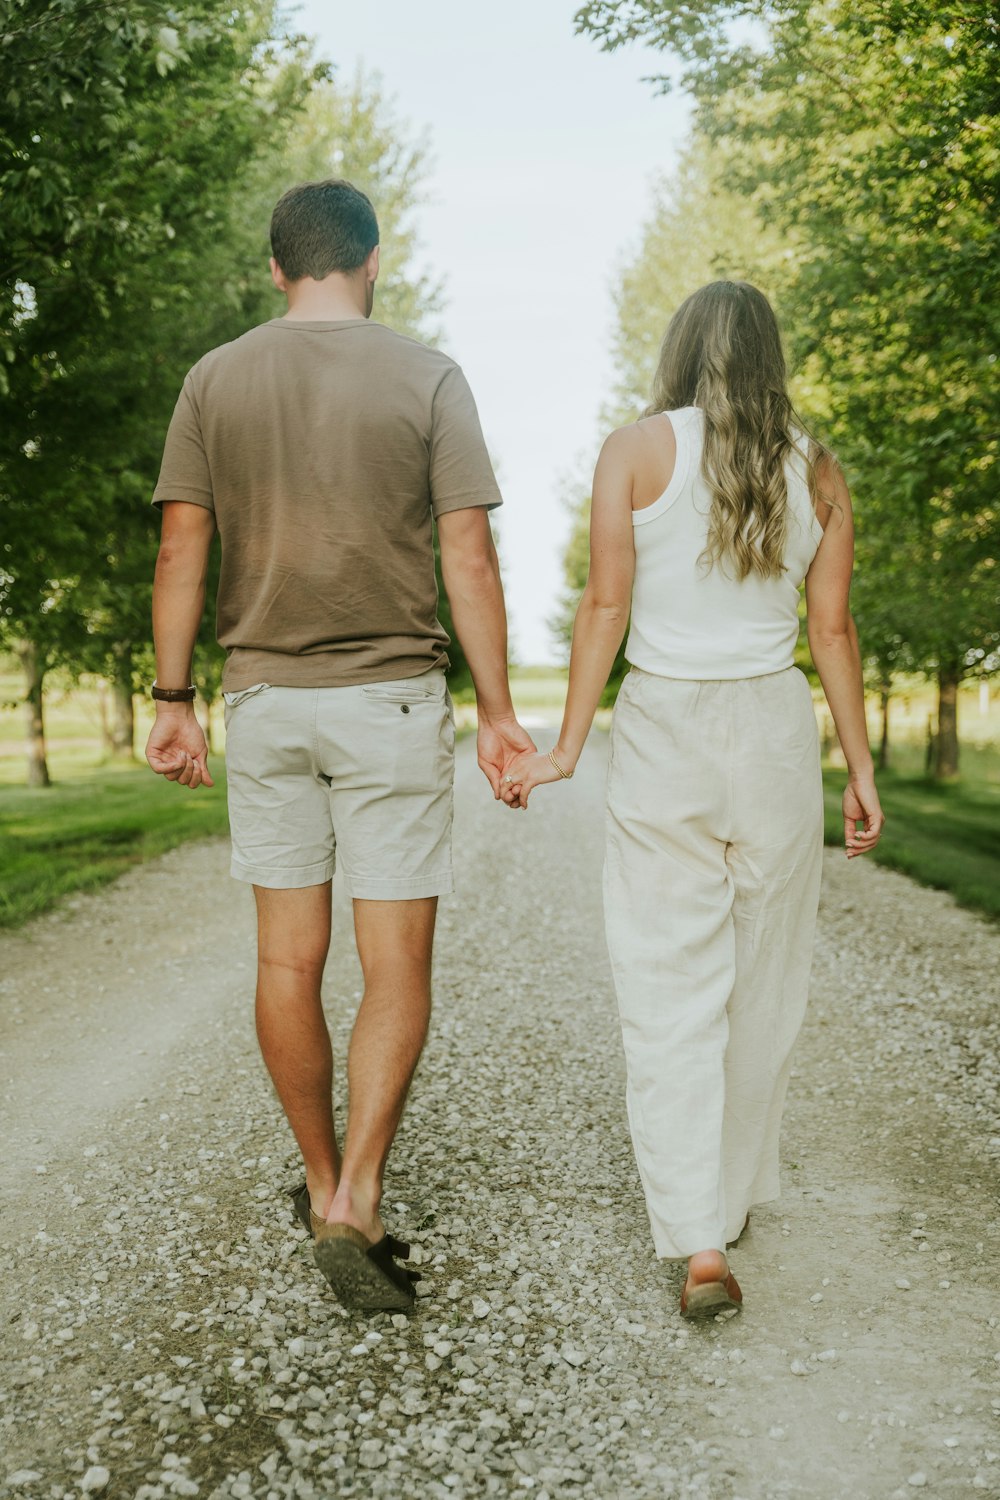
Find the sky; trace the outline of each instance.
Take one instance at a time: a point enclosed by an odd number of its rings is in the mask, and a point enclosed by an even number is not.
[[[377,74],[408,137],[426,135],[430,149],[426,197],[417,214],[423,264],[445,283],[441,346],[463,366],[472,386],[506,502],[497,518],[514,653],[523,664],[562,660],[548,626],[562,591],[561,557],[571,525],[565,503],[575,479],[588,478],[603,436],[598,413],[612,383],[613,288],[617,269],[635,251],[657,178],[669,177],[687,132],[690,108],[681,93],[661,95],[643,78],[666,70],[663,56],[634,47],[610,55],[573,31],[574,0],[510,0],[488,6],[464,0],[384,0],[370,6],[333,0],[308,0],[295,11],[296,28],[318,38],[318,50],[347,82],[359,67]]]

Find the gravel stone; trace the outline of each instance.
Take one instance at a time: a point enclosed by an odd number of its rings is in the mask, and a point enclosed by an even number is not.
[[[110,1481],[111,1475],[108,1469],[99,1465],[93,1465],[87,1469],[80,1482],[80,1489],[85,1493],[97,1493],[103,1490]]]
[[[676,1311],[684,1266],[656,1262],[628,1135],[620,1040],[601,922],[603,735],[596,733],[571,787],[539,790],[525,816],[496,807],[464,744],[456,783],[456,895],[440,902],[434,1026],[388,1170],[385,1217],[425,1273],[414,1314],[353,1315],[332,1301],[284,1195],[302,1171],[256,1052],[250,1019],[254,975],[252,896],[227,878],[228,851],[220,841],[182,847],[0,940],[0,1085],[4,1098],[0,1404],[1,1491],[24,1500],[71,1500],[104,1472],[106,1492],[136,1500],[429,1500],[531,1494],[535,1500],[834,1500],[890,1494],[886,1473],[909,1494],[918,1475],[940,1492],[1000,1493],[995,1446],[997,1325],[987,1225],[1000,1145],[1000,1017],[993,992],[1000,967],[1000,930],[895,874],[827,852],[811,1003],[788,1092],[781,1203],[760,1206],[732,1259],[747,1305],[732,1321],[688,1327]],[[361,988],[347,905],[337,884],[327,1003],[339,1064]],[[911,1269],[927,1248],[939,1269],[923,1283]]]

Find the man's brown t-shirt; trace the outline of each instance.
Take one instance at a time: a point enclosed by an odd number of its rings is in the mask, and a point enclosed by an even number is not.
[[[222,685],[231,691],[263,682],[287,686],[342,686],[410,677],[447,663],[448,636],[438,621],[432,517],[473,506],[496,507],[501,501],[471,392],[459,366],[436,350],[365,319],[325,322],[274,319],[204,356],[187,375],[169,429],[153,503],[188,501],[214,511],[223,549],[218,604],[218,637],[228,654]]]

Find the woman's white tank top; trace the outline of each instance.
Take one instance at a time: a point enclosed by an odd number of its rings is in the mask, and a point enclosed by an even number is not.
[[[695,406],[667,412],[675,434],[677,454],[674,471],[666,490],[654,504],[633,512],[636,567],[626,659],[637,667],[660,676],[689,679],[736,679],[773,673],[792,666],[799,628],[798,613],[799,590],[823,534],[808,490],[804,435],[787,460],[788,516],[783,575],[775,579],[752,574],[739,582],[718,562],[708,570],[699,562],[706,545],[712,495],[700,471],[704,437],[703,411]]]

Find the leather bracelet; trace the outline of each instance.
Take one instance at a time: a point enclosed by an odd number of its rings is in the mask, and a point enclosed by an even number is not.
[[[156,701],[172,703],[187,702],[193,702],[196,696],[196,689],[194,685],[177,689],[169,689],[161,688],[154,681],[150,690],[151,697]]]

